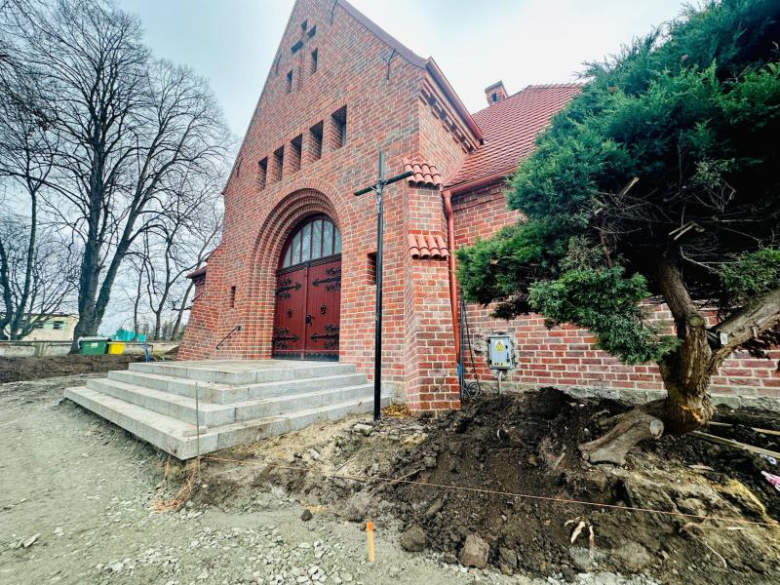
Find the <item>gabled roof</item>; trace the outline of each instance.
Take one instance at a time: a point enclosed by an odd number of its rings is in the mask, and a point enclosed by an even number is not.
[[[336,5],[339,5],[354,18],[397,53],[413,65],[427,70],[443,92],[476,140],[480,142],[483,137],[479,126],[452,87],[432,57],[426,59],[419,56],[404,45],[384,30],[353,6],[346,0],[336,0]]]
[[[466,157],[458,171],[452,179],[447,181],[449,188],[493,176],[498,180],[513,173],[519,162],[531,154],[537,134],[546,127],[553,115],[563,109],[574,96],[580,92],[581,86],[577,84],[531,85],[513,95],[474,114],[473,118],[481,128],[484,138],[484,144]]]

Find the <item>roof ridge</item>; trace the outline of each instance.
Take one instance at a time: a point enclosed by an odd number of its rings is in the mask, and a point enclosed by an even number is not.
[[[528,85],[520,91],[523,91],[529,89],[544,89],[567,88],[578,88],[582,87],[586,84],[582,82],[559,82],[555,83],[533,84]]]
[[[585,84],[583,83],[571,82],[569,83],[562,82],[558,83],[534,84],[527,85],[514,93],[509,95],[500,102],[486,106],[470,114],[476,116],[499,106],[519,96],[524,92],[528,90],[535,90],[540,89],[544,90],[549,89],[581,89]]]

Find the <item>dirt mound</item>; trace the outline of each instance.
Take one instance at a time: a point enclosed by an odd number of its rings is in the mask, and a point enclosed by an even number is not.
[[[764,583],[780,579],[779,530],[775,527],[741,523],[739,519],[771,524],[780,514],[779,495],[759,473],[773,464],[759,456],[708,443],[694,437],[664,439],[629,457],[628,469],[587,464],[580,456],[576,446],[602,433],[593,421],[625,410],[627,406],[611,401],[577,401],[554,389],[481,400],[428,425],[424,441],[400,455],[390,475],[409,478],[429,485],[399,483],[377,487],[383,497],[395,503],[393,511],[403,522],[405,530],[423,528],[427,545],[455,560],[469,535],[477,535],[489,544],[489,562],[508,572],[574,577],[577,572],[595,569],[646,573],[670,582],[725,583],[746,579]],[[625,511],[609,505],[659,510],[670,514]],[[566,501],[581,500],[606,506],[587,506]],[[703,517],[734,518],[738,521],[720,521]],[[431,484],[464,489],[433,488]]]
[[[100,355],[94,356],[66,355],[68,356],[36,357],[18,357],[12,358],[0,357],[0,383],[39,379],[88,373],[105,372],[112,370],[127,369],[127,363],[144,360],[142,356],[122,355]]]
[[[352,420],[314,426],[303,431],[225,451],[221,461],[208,461],[208,490],[198,496],[219,507],[251,507],[258,490],[280,485],[316,513],[331,513],[351,522],[374,520],[379,527],[397,526],[401,545],[410,551],[435,551],[443,562],[484,562],[508,573],[572,580],[580,573],[612,572],[645,575],[660,583],[780,583],[780,496],[761,474],[761,470],[780,475],[780,469],[767,459],[690,436],[650,441],[628,456],[627,466],[592,465],[582,459],[577,446],[604,433],[600,422],[630,407],[610,400],[578,400],[550,387],[536,392],[482,398],[457,411],[437,417],[385,418],[374,426]],[[780,417],[771,413],[733,413],[721,410],[718,417],[737,426],[707,430],[770,448],[775,437],[754,437],[750,427],[776,428]]]

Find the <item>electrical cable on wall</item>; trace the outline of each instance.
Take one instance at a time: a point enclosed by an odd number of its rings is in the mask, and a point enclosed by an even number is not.
[[[465,301],[462,295],[459,295],[460,301],[460,347],[458,369],[461,400],[473,398],[482,393],[481,384],[474,357],[473,347],[471,343],[471,336]],[[468,349],[471,367],[476,382],[467,382],[466,379],[464,357],[464,342]]]

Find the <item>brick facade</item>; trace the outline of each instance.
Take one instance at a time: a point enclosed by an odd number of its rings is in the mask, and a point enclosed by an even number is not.
[[[537,86],[491,101],[491,106],[473,115],[468,113],[433,60],[418,57],[363,16],[344,0],[297,0],[224,192],[225,208],[224,236],[205,268],[192,275],[197,285],[192,312],[179,352],[179,359],[266,359],[272,357],[278,268],[286,241],[301,223],[315,215],[327,215],[338,227],[342,235],[339,341],[339,361],[354,363],[362,373],[373,376],[376,230],[376,209],[373,194],[357,198],[352,193],[376,180],[378,150],[384,152],[388,176],[407,168],[421,169],[419,175],[385,189],[383,379],[386,389],[415,410],[441,410],[459,407],[448,262],[453,251],[439,249],[449,236],[441,188],[452,191],[455,248],[519,220],[518,213],[507,210],[500,183],[532,149],[534,137],[579,89],[571,85]],[[469,306],[474,346],[483,351],[481,340],[492,331],[509,331],[516,341],[518,366],[507,381],[517,387],[547,384],[635,389],[661,388],[655,366],[628,368],[593,348],[587,333],[571,328],[547,330],[538,316],[507,322],[490,319],[489,308]],[[769,363],[748,359],[729,360],[715,385],[761,394],[778,387],[780,378]],[[491,378],[482,353],[476,356],[481,378]],[[410,246],[409,242],[430,243],[435,253],[426,254],[427,246]]]
[[[467,360],[467,379],[474,381],[477,377],[490,386],[496,385],[496,375],[488,367],[486,352],[488,335],[506,332],[513,338],[517,368],[507,374],[501,386],[509,389],[537,388],[548,385],[563,388],[591,388],[608,391],[613,390],[641,396],[665,390],[656,364],[626,366],[614,357],[594,347],[594,340],[588,332],[569,325],[547,329],[541,316],[533,315],[509,321],[491,318],[492,308],[468,304],[467,315],[471,331],[470,341],[475,355],[476,375]],[[456,246],[470,245],[478,238],[487,238],[502,227],[516,222],[520,215],[507,209],[502,184],[498,182],[478,191],[466,193],[454,200]],[[780,398],[780,372],[777,368],[780,351],[770,352],[771,360],[754,358],[745,352],[737,352],[725,362],[719,373],[712,381],[712,392],[716,394],[755,397]],[[673,334],[673,321],[670,313],[663,304],[649,306],[653,320],[659,322],[669,334]]]

